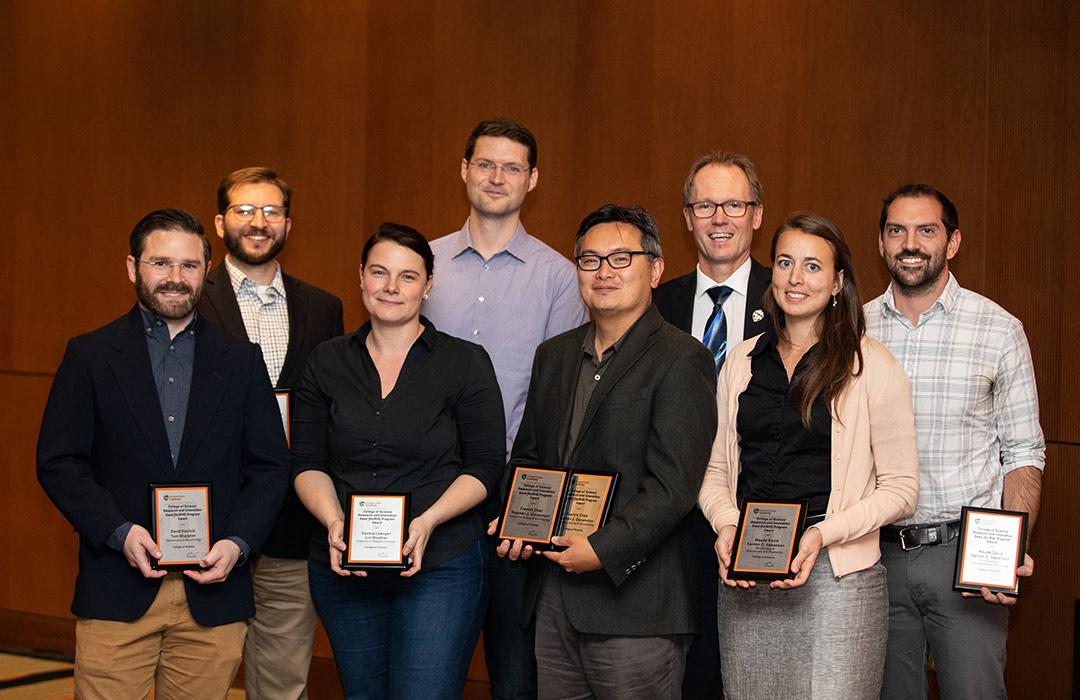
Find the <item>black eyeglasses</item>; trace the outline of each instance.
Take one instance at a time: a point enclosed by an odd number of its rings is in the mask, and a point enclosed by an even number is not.
[[[630,266],[633,260],[634,255],[653,255],[645,251],[619,251],[605,256],[590,254],[580,255],[575,258],[576,266],[583,271],[595,271],[600,269],[602,262],[606,261],[611,269],[621,269]]]
[[[726,215],[732,218],[740,218],[744,216],[750,207],[759,204],[755,201],[739,200],[729,200],[721,203],[717,203],[707,201],[693,202],[686,205],[694,217],[700,219],[707,219],[713,217],[717,209],[722,209]]]

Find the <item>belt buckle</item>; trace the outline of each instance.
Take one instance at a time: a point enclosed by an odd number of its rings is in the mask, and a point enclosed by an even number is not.
[[[923,545],[917,542],[909,545],[907,538],[909,533],[918,530],[918,525],[907,527],[899,530],[900,545],[903,551],[913,551],[922,547]]]

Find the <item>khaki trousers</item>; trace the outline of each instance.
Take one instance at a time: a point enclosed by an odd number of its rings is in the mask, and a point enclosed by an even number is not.
[[[247,700],[306,700],[307,684],[316,619],[316,614],[309,590],[307,561],[263,556],[258,557],[253,570],[253,581],[256,615],[251,621],[244,647],[245,688]]]
[[[206,699],[225,698],[240,662],[247,621],[242,621],[214,627],[200,626],[190,615],[181,574],[171,573],[162,580],[160,589],[152,605],[142,617],[132,622],[79,618],[76,629],[75,697],[80,700],[115,700],[119,698],[150,698],[152,689],[157,700],[192,698]]]

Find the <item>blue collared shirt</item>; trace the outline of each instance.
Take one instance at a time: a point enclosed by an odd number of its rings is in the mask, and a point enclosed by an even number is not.
[[[461,230],[435,240],[431,244],[435,257],[435,283],[421,311],[442,332],[483,345],[492,359],[503,400],[507,432],[506,443],[508,454],[522,418],[536,348],[544,340],[580,325],[589,319],[578,289],[576,270],[573,263],[542,242],[526,233],[520,223],[504,249],[486,259],[474,249],[468,220]]]
[[[177,464],[185,423],[193,369],[195,342],[195,318],[183,329],[172,338],[166,322],[140,307],[149,352],[151,368],[169,443],[173,467]]]
[[[152,373],[169,444],[172,463],[175,468],[179,456],[186,418],[193,372],[197,315],[182,331],[171,337],[166,322],[141,307],[140,312],[146,337]],[[133,522],[126,522],[117,528],[107,540],[109,547],[122,551]],[[250,553],[250,547],[241,537],[228,537],[240,548],[241,557],[238,563],[245,561]]]

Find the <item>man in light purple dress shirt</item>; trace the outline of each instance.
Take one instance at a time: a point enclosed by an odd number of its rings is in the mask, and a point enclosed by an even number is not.
[[[527,194],[538,184],[537,147],[533,134],[523,125],[507,118],[481,121],[469,137],[460,169],[471,206],[469,217],[461,230],[431,242],[435,257],[435,283],[421,311],[440,331],[484,345],[493,362],[504,402],[508,454],[521,421],[536,347],[544,340],[584,323],[588,317],[579,293],[575,265],[547,245],[526,233],[520,221],[520,211]],[[536,675],[531,632],[518,625],[526,572],[521,563],[499,558],[493,564],[490,601],[484,631],[486,659],[493,698],[536,698]]]

